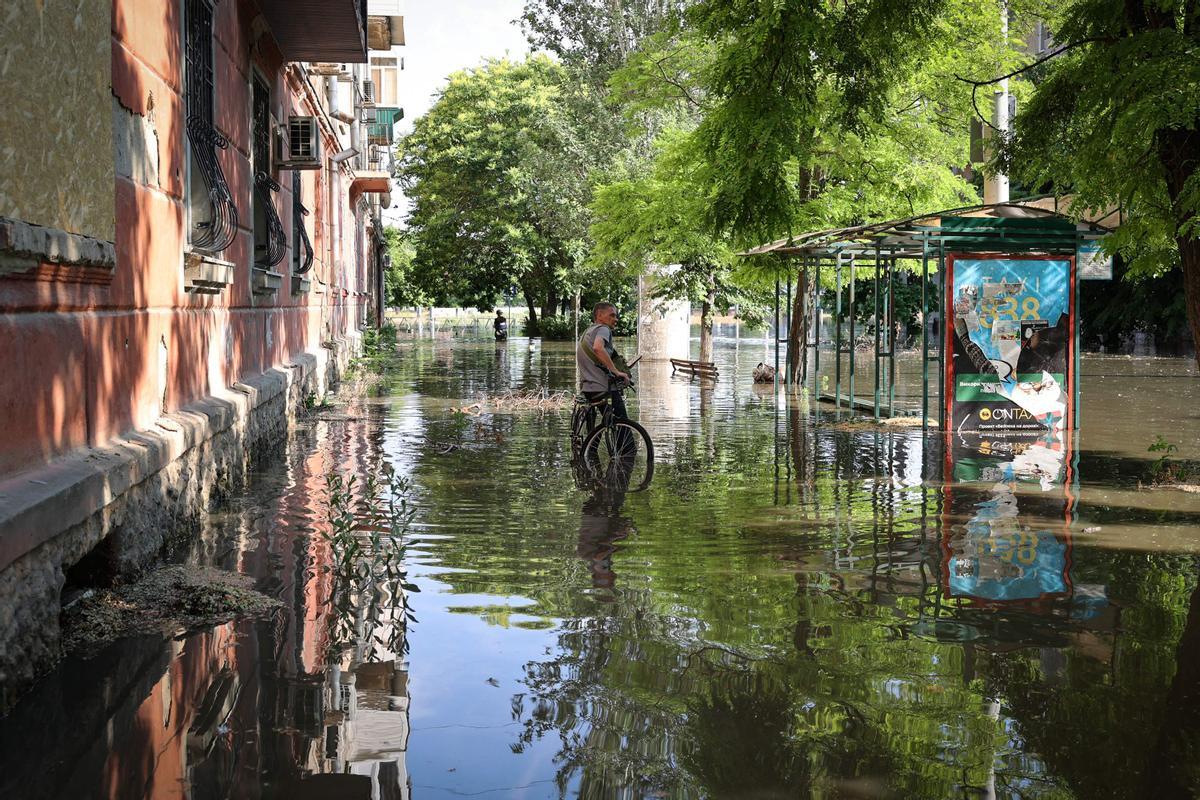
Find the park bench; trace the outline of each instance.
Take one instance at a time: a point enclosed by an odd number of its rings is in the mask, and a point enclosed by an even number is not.
[[[713,380],[717,380],[719,376],[718,370],[713,362],[690,360],[685,359],[671,358],[672,372],[674,374],[678,371],[682,370],[694,377],[708,378]]]

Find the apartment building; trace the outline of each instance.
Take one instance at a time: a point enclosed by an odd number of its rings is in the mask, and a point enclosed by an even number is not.
[[[375,39],[390,52],[403,38],[402,18],[369,15],[366,0],[23,0],[13,5],[0,32],[6,70],[0,94],[0,334],[10,347],[0,379],[0,412],[8,423],[0,442],[0,705],[56,657],[62,588],[77,579],[133,575],[199,526],[200,515],[242,481],[251,460],[283,436],[306,395],[323,393],[357,346],[361,330],[381,317],[380,212],[390,200],[387,167],[370,149],[372,126],[378,118],[368,53]]]

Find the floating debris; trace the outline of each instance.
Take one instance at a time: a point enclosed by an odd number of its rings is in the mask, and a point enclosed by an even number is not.
[[[889,418],[884,417],[877,421],[870,419],[854,419],[837,423],[831,426],[834,430],[858,430],[878,428],[920,428],[922,424],[921,416],[898,416]],[[931,418],[928,422],[930,427],[936,429],[939,424]]]
[[[247,576],[213,568],[192,566],[170,566],[155,570],[135,583],[85,594],[63,612],[63,646],[67,652],[94,650],[120,638],[142,634],[168,634],[220,624],[234,618],[266,616],[282,606],[279,601],[254,590],[253,579]]]
[[[477,416],[489,410],[496,411],[520,411],[533,410],[541,412],[568,408],[574,401],[574,393],[567,391],[556,391],[552,392],[542,389],[529,389],[527,390],[511,390],[493,395],[483,394],[474,402],[465,406],[452,408],[452,412]]]

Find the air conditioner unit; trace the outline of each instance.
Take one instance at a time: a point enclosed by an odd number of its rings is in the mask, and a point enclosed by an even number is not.
[[[362,87],[363,103],[364,107],[374,106],[376,102],[376,89],[374,81],[370,80],[362,80]]]
[[[292,116],[288,117],[287,136],[288,151],[286,159],[281,159],[278,164],[278,168],[295,170],[312,169],[321,169],[320,156],[319,131],[316,118],[309,116]]]
[[[363,124],[375,124],[378,120],[377,108],[373,106],[365,106],[361,109],[360,120]]]

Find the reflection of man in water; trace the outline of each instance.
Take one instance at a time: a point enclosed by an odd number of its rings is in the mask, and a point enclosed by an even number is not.
[[[592,576],[592,587],[599,589],[614,589],[616,576],[612,569],[612,556],[617,551],[616,542],[629,536],[634,527],[630,519],[619,514],[624,498],[624,492],[604,489],[596,492],[585,501],[582,508],[577,555],[589,563]]]

